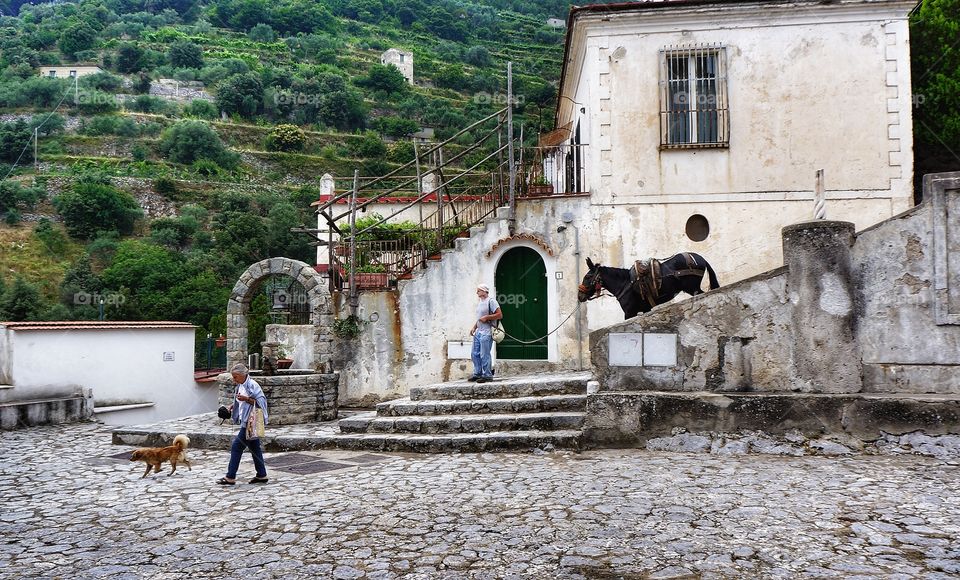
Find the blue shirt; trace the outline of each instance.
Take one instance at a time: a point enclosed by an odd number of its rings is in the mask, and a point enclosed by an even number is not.
[[[236,401],[236,394],[245,394],[256,399],[257,405],[262,409],[264,417],[264,424],[268,423],[268,417],[267,400],[260,385],[248,375],[245,381],[236,386],[235,395],[235,399],[232,412],[232,419],[235,424],[241,424],[245,425],[246,421],[254,407],[252,403]]]

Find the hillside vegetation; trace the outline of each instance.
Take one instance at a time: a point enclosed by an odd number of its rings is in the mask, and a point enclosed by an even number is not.
[[[557,0],[209,0],[91,0],[34,5],[15,0],[0,1],[0,112],[0,319],[96,319],[101,296],[107,319],[175,319],[197,324],[199,337],[224,333],[224,305],[236,278],[251,262],[280,255],[313,263],[314,248],[289,229],[316,223],[310,203],[317,199],[321,174],[379,176],[413,158],[409,135],[429,126],[441,141],[505,105],[506,62],[513,61],[516,121],[528,144],[552,126],[564,31],[546,25],[547,17],[566,18],[570,3]],[[960,147],[960,0],[926,0],[911,19],[917,173],[958,168]],[[413,52],[415,84],[409,84],[395,67],[380,65],[380,54],[389,47]],[[40,76],[54,66],[98,65],[104,72],[75,80]],[[263,295],[255,301],[250,340],[258,338],[269,308]],[[453,148],[474,142],[479,131],[461,136]]]
[[[565,18],[569,4],[555,1],[417,2],[321,0],[218,0],[201,4],[179,1],[91,0],[71,3],[37,5],[3,2],[0,23],[0,215],[3,219],[0,255],[0,319],[81,319],[98,317],[98,297],[105,297],[104,312],[107,319],[177,319],[198,325],[198,336],[223,333],[227,290],[250,263],[278,255],[313,262],[314,249],[290,228],[316,223],[309,204],[317,199],[321,174],[379,176],[414,157],[408,135],[430,126],[440,141],[505,105],[506,62],[513,61],[517,119],[530,141],[552,122],[555,85],[559,77],[563,32],[545,25],[546,17]],[[408,84],[396,67],[380,65],[380,54],[390,47],[414,53],[415,84]],[[42,78],[40,72],[59,65],[98,65],[104,72],[79,78]],[[263,319],[268,305],[261,299],[253,305]]]

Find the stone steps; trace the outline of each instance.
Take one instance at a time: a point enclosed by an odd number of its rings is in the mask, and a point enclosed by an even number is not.
[[[585,418],[587,373],[557,373],[504,378],[488,383],[458,381],[411,388],[410,398],[380,403],[375,411],[340,420],[338,425],[342,436],[358,437],[358,445],[365,441],[374,449],[383,444],[391,448],[407,446],[412,450],[438,451],[514,449],[548,446],[579,449]]]
[[[410,388],[410,401],[488,399],[509,399],[525,397],[541,397],[553,395],[568,395],[585,394],[585,380],[575,379],[553,379],[546,377],[527,380],[515,379],[504,381],[497,380],[485,383],[455,382]]]
[[[539,397],[523,397],[504,399],[428,400],[415,401],[405,398],[378,404],[376,410],[378,416],[437,415],[450,415],[520,413],[556,412],[569,411],[586,411],[586,395],[582,394],[572,395],[550,395]]]
[[[465,433],[480,433],[502,431],[536,431],[577,430],[583,426],[585,413],[560,413],[548,412],[546,413],[530,413],[420,416],[416,415],[379,417],[372,413],[342,420],[338,423],[343,433],[407,433],[430,434]]]

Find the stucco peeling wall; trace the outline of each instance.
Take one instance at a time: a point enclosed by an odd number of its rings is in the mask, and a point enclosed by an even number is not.
[[[595,373],[603,391],[796,391],[820,393],[876,392],[910,394],[960,394],[960,324],[938,323],[935,311],[935,253],[951,247],[952,241],[937,242],[936,235],[949,236],[960,229],[960,216],[958,191],[946,191],[939,205],[928,199],[920,206],[857,235],[848,255],[853,270],[845,275],[844,258],[824,250],[802,253],[803,263],[773,271],[679,303],[658,307],[647,315],[591,333],[590,348]],[[674,367],[643,367],[609,366],[609,334],[643,332],[678,334],[678,364]],[[813,222],[784,230],[793,248],[797,231],[829,237],[829,222]],[[838,299],[837,290],[827,282],[843,277],[853,292]],[[950,270],[945,278],[955,286],[960,276]],[[939,235],[932,224],[943,223]],[[950,287],[940,293],[960,292]]]
[[[933,205],[926,199],[924,205],[860,234],[852,252],[853,264],[860,269],[862,310],[857,331],[862,353],[865,392],[929,393],[960,393],[960,325],[937,325],[935,320],[934,269],[935,254],[933,224]],[[946,228],[954,231],[960,230],[960,219],[953,215]]]
[[[776,270],[700,296],[658,308],[650,313],[590,334],[590,344],[594,374],[604,391],[777,391],[792,390],[798,383],[787,370],[792,367],[792,354],[790,342],[782,339],[791,333],[791,310],[787,297],[785,269]],[[636,333],[641,332],[678,333],[678,365],[674,367],[613,367],[608,364],[608,339],[610,333]]]

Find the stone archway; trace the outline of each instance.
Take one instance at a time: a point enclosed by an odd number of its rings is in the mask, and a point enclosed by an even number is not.
[[[247,315],[258,284],[262,279],[272,275],[283,275],[291,277],[304,287],[309,298],[310,310],[310,323],[313,327],[314,339],[314,358],[317,370],[322,370],[326,362],[330,360],[333,346],[332,324],[333,320],[333,304],[325,279],[311,266],[301,261],[284,258],[269,258],[252,265],[242,274],[233,289],[227,305],[227,356],[228,368],[238,363],[247,363],[248,345]]]

